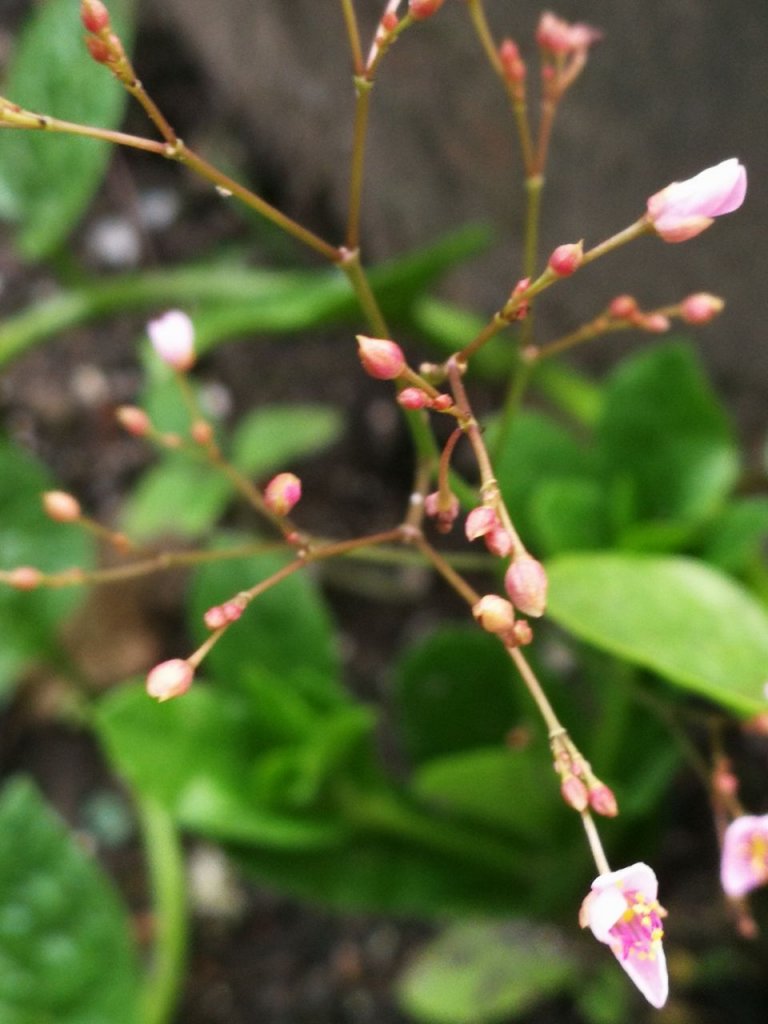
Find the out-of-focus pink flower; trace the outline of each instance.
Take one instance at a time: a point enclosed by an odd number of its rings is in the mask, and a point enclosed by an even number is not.
[[[194,669],[188,661],[176,658],[161,663],[155,666],[149,673],[146,680],[146,690],[149,696],[153,697],[162,702],[185,694],[191,687],[194,676]]]
[[[735,158],[730,158],[682,182],[674,182],[649,198],[647,202],[647,215],[658,235],[668,242],[681,242],[693,237],[710,226],[715,217],[732,212],[742,205],[746,193],[747,177],[745,167]]]
[[[194,340],[194,328],[191,320],[183,311],[172,310],[147,324],[147,332],[151,343],[158,356],[167,364],[180,371],[189,370],[195,361]]]
[[[723,310],[725,304],[723,298],[704,292],[687,296],[681,303],[681,315],[683,320],[689,324],[700,325],[708,323]]]
[[[590,928],[595,938],[608,945],[625,971],[639,990],[654,1007],[659,1008],[665,1004],[668,994],[668,975],[662,943],[663,931],[662,920],[667,914],[657,901],[658,884],[654,871],[647,865],[641,862],[618,871],[602,874],[592,884],[591,890],[583,902],[579,917],[580,926]]]
[[[584,50],[602,38],[602,32],[584,23],[576,23],[572,24],[558,17],[551,12],[544,12],[541,16],[536,32],[536,40],[541,49],[557,55],[565,55]]]
[[[768,882],[768,815],[760,816],[745,815],[737,818],[727,827],[724,837],[721,864],[721,880],[723,888],[727,895],[733,897],[742,897],[753,889]]]

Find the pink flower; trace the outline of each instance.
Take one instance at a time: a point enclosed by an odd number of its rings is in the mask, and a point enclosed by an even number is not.
[[[686,181],[672,183],[648,199],[647,206],[647,215],[657,233],[667,242],[681,242],[693,237],[710,226],[714,217],[734,211],[740,207],[746,194],[747,178],[745,169],[735,157],[703,171]]]
[[[608,945],[637,988],[654,1007],[659,1008],[665,1004],[668,994],[668,975],[662,943],[663,931],[662,920],[667,914],[657,901],[658,884],[654,871],[645,863],[637,863],[629,867],[600,875],[592,884],[591,890],[583,902],[579,916],[580,926],[589,928],[598,940]]]
[[[161,360],[179,371],[189,370],[195,361],[194,340],[194,328],[191,320],[183,311],[172,310],[147,324],[147,330],[151,344]]]
[[[721,864],[721,881],[724,890],[729,897],[742,897],[753,889],[768,882],[768,815],[759,816],[744,815],[737,818],[727,827],[724,837]]]
[[[161,663],[155,666],[149,673],[146,680],[146,690],[148,695],[162,702],[183,695],[190,689],[194,676],[194,669],[188,661],[176,658]]]

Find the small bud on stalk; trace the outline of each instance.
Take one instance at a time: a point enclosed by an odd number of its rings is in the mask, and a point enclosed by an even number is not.
[[[625,294],[618,296],[612,300],[608,308],[608,313],[612,318],[622,320],[632,320],[638,312],[638,307],[637,302],[633,296]]]
[[[511,554],[513,547],[513,543],[512,538],[507,530],[501,527],[489,531],[484,537],[485,546],[491,554],[502,558],[506,558]]]
[[[397,401],[403,408],[414,411],[425,408],[430,402],[429,397],[425,391],[420,388],[414,387],[408,387],[400,391],[397,397]]]
[[[107,64],[113,56],[112,51],[108,45],[101,38],[90,36],[85,38],[85,44],[92,58],[98,63]]]
[[[445,412],[453,406],[454,401],[450,394],[443,393],[438,395],[429,401],[429,407],[435,411],[440,412]]]
[[[108,10],[101,0],[82,0],[81,9],[81,21],[87,31],[97,35],[110,27],[110,18]]]
[[[561,785],[561,794],[564,802],[578,812],[585,811],[589,804],[589,801],[587,788],[582,780],[573,774],[569,774],[563,777]]]
[[[594,812],[605,817],[616,817],[619,812],[618,805],[614,793],[608,786],[603,783],[598,783],[589,787],[588,791],[589,805]]]
[[[207,610],[204,615],[204,623],[208,629],[213,630],[219,629],[236,621],[241,617],[245,608],[245,601],[235,598],[218,606],[214,606]]]
[[[442,533],[449,533],[459,513],[460,505],[457,497],[451,493],[441,499],[440,491],[435,491],[426,496],[424,502],[424,510],[426,515],[436,519],[436,529]]]
[[[482,505],[471,510],[468,514],[465,523],[465,531],[467,538],[470,542],[486,535],[501,526],[496,510],[490,506]]]
[[[695,325],[702,325],[708,323],[723,310],[725,304],[723,299],[708,293],[695,293],[685,298],[681,304],[681,317],[687,323]]]
[[[506,38],[501,44],[498,51],[499,59],[504,77],[514,88],[516,98],[522,99],[524,95],[524,84],[527,71],[525,63],[521,57],[517,44],[512,39]]]
[[[178,371],[183,372],[191,368],[195,362],[194,339],[194,328],[191,320],[183,311],[172,310],[147,324],[147,332],[154,350],[161,360]]]
[[[576,243],[569,243],[558,246],[549,257],[548,264],[549,268],[560,277],[569,276],[575,272],[581,265],[583,261],[583,241]]]
[[[267,484],[264,490],[264,501],[266,505],[272,512],[281,517],[287,515],[291,511],[301,498],[302,488],[300,479],[293,474],[285,472],[277,475]]]
[[[512,562],[506,572],[504,582],[505,588],[514,606],[525,614],[539,618],[544,612],[546,606],[547,578],[544,568],[541,563],[525,552]]]
[[[149,695],[161,702],[185,694],[191,687],[194,676],[194,669],[188,661],[176,658],[163,662],[154,667],[149,673],[146,680],[146,690]]]
[[[406,361],[401,348],[394,341],[358,335],[359,356],[364,369],[371,377],[384,380],[398,378],[406,366]]]
[[[650,314],[639,317],[637,323],[640,328],[650,333],[664,333],[670,329],[671,323],[668,317],[661,313],[650,313]]]
[[[472,608],[473,617],[483,629],[492,634],[499,635],[509,634],[515,625],[515,618],[513,606],[509,601],[494,594],[486,594]]]
[[[75,497],[68,493],[61,491],[49,491],[44,494],[42,500],[45,513],[53,520],[60,523],[75,522],[81,517],[81,506]]]
[[[151,431],[151,423],[147,414],[140,408],[133,406],[121,406],[116,411],[116,417],[120,425],[130,434],[134,436],[141,437],[145,436]]]
[[[409,0],[409,12],[415,20],[424,20],[434,15],[440,8],[443,4],[445,0]]]
[[[36,568],[29,566],[19,566],[10,571],[8,578],[8,582],[10,586],[18,590],[27,591],[35,589],[41,584],[43,577],[42,572]]]

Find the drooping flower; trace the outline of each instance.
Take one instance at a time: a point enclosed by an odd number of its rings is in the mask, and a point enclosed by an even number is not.
[[[715,217],[732,212],[742,205],[746,193],[747,177],[745,167],[735,158],[730,158],[682,182],[673,182],[647,200],[647,215],[658,235],[668,242],[681,242],[693,237],[709,227]]]
[[[737,898],[745,895],[753,889],[768,882],[768,815],[760,816],[743,815],[737,818],[728,825],[724,836],[721,863],[721,880],[723,888],[728,896]]]
[[[654,1007],[659,1008],[665,1004],[668,994],[668,975],[662,943],[663,931],[662,920],[667,914],[657,901],[658,884],[654,871],[647,865],[641,862],[620,870],[600,875],[592,884],[591,890],[583,902],[579,916],[580,926],[589,928],[599,941],[607,944],[636,987]]]

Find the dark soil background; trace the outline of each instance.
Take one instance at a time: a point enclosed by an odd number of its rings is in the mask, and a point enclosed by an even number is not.
[[[761,2],[649,0],[641,12],[633,1],[560,4],[557,13],[603,25],[607,36],[575,90],[556,134],[553,176],[569,188],[553,187],[544,227],[544,247],[587,235],[591,243],[634,219],[653,190],[734,154],[745,160],[752,180],[746,211],[682,249],[647,240],[605,272],[602,268],[541,315],[553,334],[590,315],[612,294],[630,289],[649,307],[703,288],[729,297],[727,314],[702,333],[702,351],[729,404],[750,458],[756,465],[766,426],[764,263],[768,145],[764,111],[768,8]],[[145,83],[186,141],[241,168],[267,198],[332,239],[342,234],[350,88],[338,3],[304,0],[167,0],[140,12],[135,61]],[[398,44],[392,77],[377,88],[369,176],[371,212],[366,222],[366,252],[384,258],[468,220],[491,221],[501,238],[492,253],[451,277],[446,294],[490,312],[506,292],[517,257],[520,219],[514,146],[500,98],[468,29],[460,0],[448,0],[433,28]],[[198,906],[188,984],[177,1018],[183,1024],[406,1024],[394,1003],[392,981],[433,926],[366,916],[337,916],[307,907],[230,875],[213,849],[191,843],[192,893]],[[348,410],[349,428],[339,449],[303,472],[309,527],[347,535],[391,525],[409,485],[409,452],[396,416],[373,382],[362,380],[344,338],[321,334],[299,344],[247,338],[206,359],[200,370],[233,418],[262,401],[304,399],[335,402]],[[76,493],[90,512],[108,522],[148,457],[147,449],[115,428],[113,410],[134,398],[141,382],[134,349],[143,319],[123,317],[105,326],[73,331],[16,362],[0,381],[0,408],[9,433],[45,460],[63,487]],[[310,263],[301,251],[257,232],[239,210],[176,168],[137,154],[116,153],[96,202],[73,241],[77,259],[98,273],[176,263],[231,245],[246,246],[252,263]],[[32,773],[56,807],[89,840],[119,881],[140,930],[147,928],[144,872],[126,801],[87,734],[56,723],[61,697],[60,681],[33,672],[0,722],[0,771]],[[181,577],[98,591],[70,629],[71,652],[96,690],[179,652]],[[346,649],[348,678],[362,696],[385,703],[385,668],[390,651],[443,614],[460,614],[449,598],[418,573],[404,582],[387,606],[328,582]],[[52,272],[20,264],[8,231],[0,234],[0,313],[22,309],[55,286]],[[668,859],[679,868],[696,844],[704,808],[683,783],[681,832],[671,838]],[[491,19],[522,40],[532,33],[539,7],[488,2]],[[26,0],[0,0],[0,62],[30,4]],[[530,1024],[570,1024],[569,1008],[556,1005],[528,1018]],[[586,354],[595,369],[612,363],[623,349],[613,345]],[[709,835],[700,843],[705,868],[712,870]],[[381,0],[359,4],[370,24]],[[725,1021],[725,1011],[714,1006],[700,1020]],[[127,130],[144,131],[140,115],[131,111]],[[154,220],[145,213],[151,198],[159,208]]]

